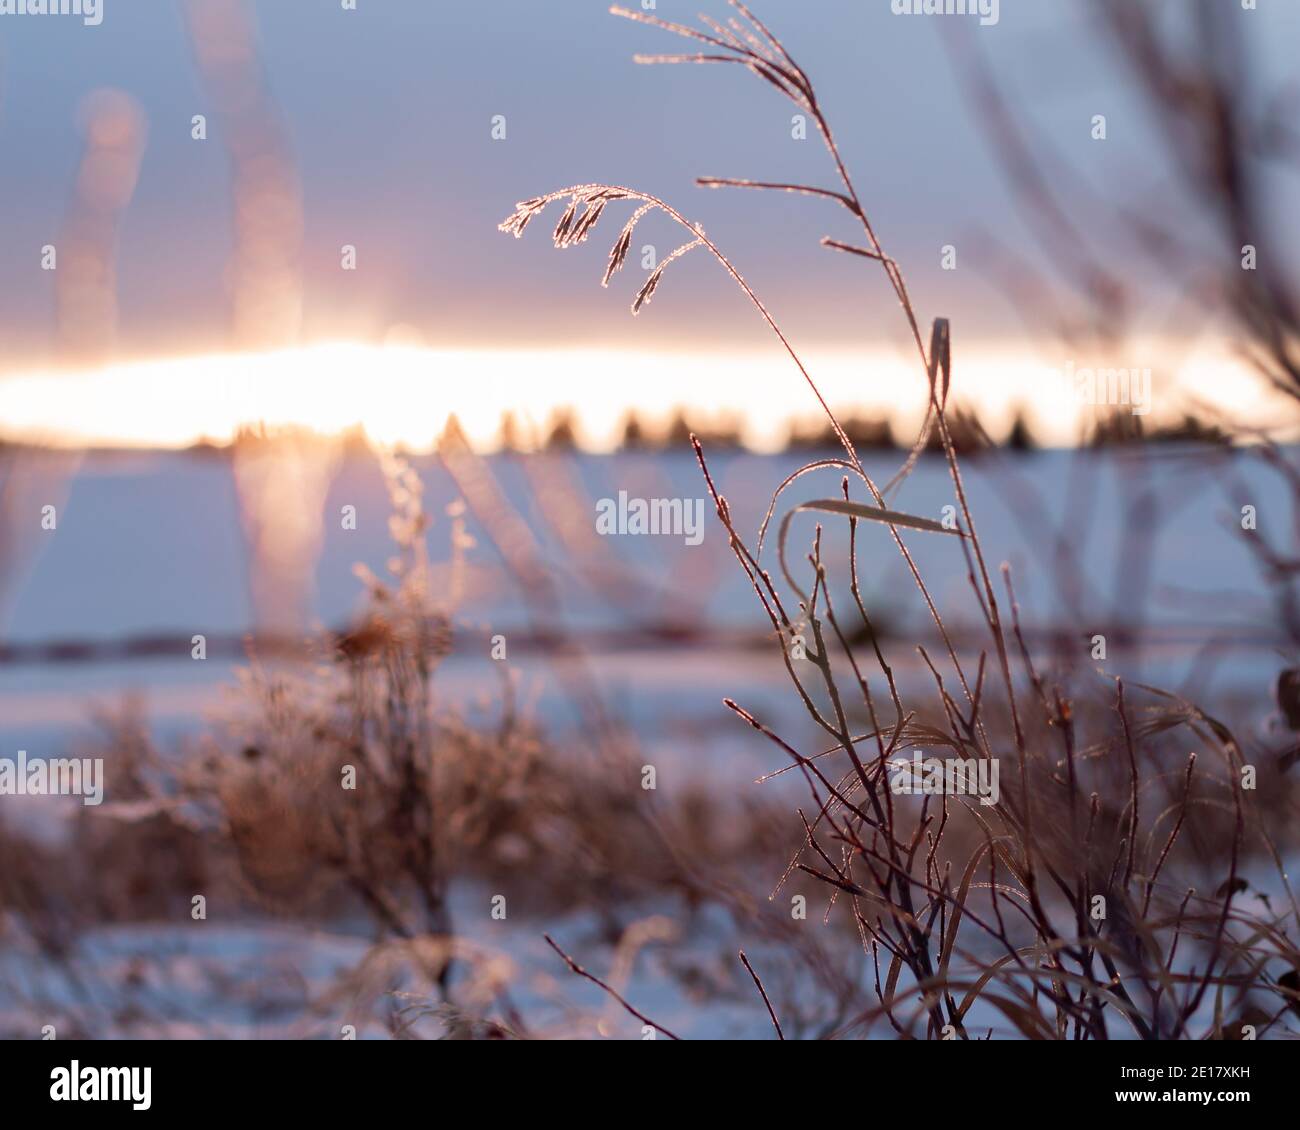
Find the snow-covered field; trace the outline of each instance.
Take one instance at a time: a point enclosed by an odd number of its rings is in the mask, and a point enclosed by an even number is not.
[[[191,720],[230,677],[226,660],[192,661],[189,642],[194,634],[235,636],[254,629],[247,546],[231,466],[225,460],[178,454],[86,456],[67,478],[20,466],[19,504],[6,513],[3,640],[10,644],[139,636],[174,637],[177,655],[94,663],[7,663],[0,666],[0,741],[76,725],[80,704],[134,689],[143,690],[161,723]],[[1239,528],[1239,502],[1222,484],[1239,476],[1262,530],[1284,529],[1291,517],[1282,484],[1243,462],[1227,471],[1169,450],[1148,457],[1050,452],[967,462],[967,490],[989,561],[1010,561],[1026,627],[1051,627],[1073,608],[1075,624],[1134,627],[1136,602],[1155,638],[1143,669],[1174,681],[1186,674],[1193,651],[1221,631],[1238,647],[1218,677],[1241,682],[1274,670],[1272,626],[1257,571]],[[531,476],[517,457],[494,457],[489,465],[539,541],[560,582],[563,622],[576,632],[599,632],[595,650],[611,652],[600,668],[636,714],[671,725],[663,707],[761,682],[769,663],[745,664],[742,679],[725,645],[742,634],[762,632],[764,617],[709,508],[702,545],[671,536],[595,537],[587,525],[575,552],[561,543],[549,518],[577,523],[594,518],[595,501],[623,490],[640,497],[700,498],[706,495],[695,460],[683,455],[578,456],[549,461],[545,477]],[[374,460],[354,457],[340,465],[319,508],[321,541],[309,606],[317,623],[341,626],[359,601],[358,561],[381,573],[390,551],[385,487]],[[926,615],[905,567],[881,530],[862,530],[859,566],[869,609],[901,634],[927,630]],[[471,514],[468,528],[476,536],[469,593],[455,615],[466,634],[522,631],[528,622],[519,592],[499,570],[500,558]],[[711,462],[741,531],[756,532],[774,487],[799,463],[797,457],[721,453]],[[958,544],[918,532],[905,536],[946,618],[973,626],[975,613]],[[890,502],[899,509],[938,519],[954,495],[945,466],[927,456]],[[427,537],[434,560],[445,558],[455,485],[433,458],[416,459],[434,521]],[[660,648],[630,652],[618,646],[618,630],[662,621],[684,622],[700,635],[668,655]],[[790,503],[838,494],[838,470],[828,469],[800,479],[782,498]],[[792,523],[791,558],[806,554],[815,518],[803,514]],[[899,462],[895,455],[870,455],[867,468],[884,481]],[[47,500],[59,505],[57,529],[41,529],[40,508]],[[357,507],[356,529],[344,529],[339,515],[344,506]],[[1058,546],[1077,564],[1077,577],[1057,565]],[[775,525],[762,559],[775,569]]]
[[[0,665],[0,753],[58,756],[85,735],[92,712],[138,692],[161,742],[195,732],[220,705],[240,659],[227,653],[193,660],[191,637],[234,638],[258,628],[250,588],[250,548],[231,462],[207,455],[142,453],[17,463],[4,522],[3,640],[20,653]],[[1103,669],[1176,687],[1192,677],[1200,694],[1233,691],[1265,699],[1282,661],[1261,582],[1239,523],[1242,504],[1254,505],[1260,529],[1277,533],[1291,518],[1283,485],[1243,459],[1212,463],[1171,450],[1110,454],[1053,452],[987,457],[966,463],[968,496],[989,561],[1010,563],[1030,638],[1066,622],[1077,629],[1063,644],[1086,667],[1093,631],[1113,636]],[[605,694],[671,783],[674,769],[746,783],[779,766],[773,751],[721,708],[727,694],[798,730],[801,714],[776,655],[762,647],[763,615],[708,504],[701,545],[680,536],[596,536],[592,519],[601,498],[706,498],[698,466],[688,454],[492,458],[487,463],[531,533],[557,582],[559,605],[544,615],[585,640]],[[84,938],[85,959],[112,973],[98,991],[105,1024],[146,1035],[160,1013],[170,1034],[333,1036],[350,1014],[348,1000],[321,1000],[320,987],[366,952],[365,940],[347,929],[208,922],[201,929],[156,925],[99,930]],[[309,543],[319,530],[307,625],[343,626],[359,603],[358,562],[382,575],[390,552],[387,491],[375,460],[353,455],[332,468],[323,497],[304,508]],[[437,676],[441,699],[490,712],[496,688],[487,654],[489,637],[524,638],[530,626],[528,609],[482,523],[470,513],[469,569],[453,611],[459,645]],[[882,529],[861,530],[858,563],[867,606],[891,635],[885,644],[902,681],[928,677],[911,644],[930,630],[915,586]],[[525,1005],[561,1030],[568,1022],[552,979],[568,977],[531,923],[491,926],[471,913],[470,941],[516,965]],[[654,946],[636,964],[631,987],[668,1026],[679,1020],[696,1035],[763,1034],[766,1022],[738,981],[736,1009],[712,1009],[704,1021],[657,970]],[[964,650],[982,646],[958,541],[915,531],[904,535],[937,601]],[[752,543],[774,488],[802,459],[723,452],[710,460],[714,477]],[[955,499],[945,464],[927,456],[890,502],[897,509],[937,519]],[[415,458],[433,523],[427,539],[433,561],[446,561],[457,487],[435,459]],[[561,730],[566,723],[552,657],[522,646],[509,657],[538,713]],[[51,641],[108,642],[153,638],[143,657],[53,661],[29,650]],[[565,985],[604,1019],[579,1021],[578,1032],[638,1039],[639,1027],[585,984]],[[780,506],[839,494],[839,470],[826,469],[798,480]],[[694,949],[698,976],[732,986],[735,953]],[[792,525],[791,560],[803,561],[816,519],[802,514]],[[844,576],[844,540],[829,520],[825,551],[833,576]],[[45,976],[17,950],[7,956],[6,980]],[[556,929],[579,949],[596,927],[577,917]],[[898,465],[897,455],[871,454],[867,469],[883,483]],[[1125,627],[1146,637],[1140,655],[1116,635]],[[763,558],[777,576],[775,524]],[[57,527],[42,529],[41,507],[57,506]],[[1216,664],[1205,667],[1201,647],[1217,639]],[[64,990],[51,981],[37,995],[57,1001]],[[672,624],[677,643],[645,635]],[[457,901],[487,897],[473,887],[455,891]],[[355,506],[355,530],[341,519]]]

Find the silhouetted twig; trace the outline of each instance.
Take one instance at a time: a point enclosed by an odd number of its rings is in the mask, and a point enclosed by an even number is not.
[[[544,939],[566,963],[574,973],[594,983],[608,994],[633,1016],[662,1033],[673,1041],[681,1039],[661,1024],[652,1020],[638,1010],[609,985],[576,963],[548,934],[543,934]]]
[[[783,1041],[785,1038],[778,1018],[759,977],[742,949],[739,953],[740,960],[752,978],[768,1011],[779,1039]]]

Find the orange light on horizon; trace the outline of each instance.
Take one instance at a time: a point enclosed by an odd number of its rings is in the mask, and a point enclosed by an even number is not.
[[[201,441],[230,442],[243,427],[300,428],[334,436],[359,427],[378,443],[428,451],[453,413],[477,448],[490,451],[498,444],[503,413],[542,430],[557,410],[574,410],[582,446],[598,451],[615,447],[629,412],[649,422],[666,422],[680,409],[706,420],[728,417],[739,420],[743,442],[757,451],[780,449],[793,421],[817,419],[819,407],[800,375],[779,354],[630,353],[616,350],[451,349],[422,347],[397,339],[383,345],[343,341],[258,353],[226,353],[121,362],[93,369],[33,371],[0,378],[0,424],[6,439],[66,445],[182,448]],[[954,369],[952,400],[972,407],[995,436],[1005,433],[1023,410],[1039,442],[1050,445],[1073,444],[1088,410],[1070,383],[1092,358],[1048,364],[1012,347],[965,358]],[[823,394],[836,411],[888,419],[901,440],[913,435],[924,413],[927,389],[916,362],[894,353],[868,354],[837,351],[804,356]],[[1192,355],[1175,371],[1154,370],[1148,425],[1206,405],[1244,423],[1278,425],[1278,397],[1226,349]],[[1169,356],[1168,352],[1133,346],[1127,356]]]

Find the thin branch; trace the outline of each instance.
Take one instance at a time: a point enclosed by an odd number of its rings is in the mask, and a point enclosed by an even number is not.
[[[779,1039],[783,1042],[785,1038],[780,1023],[766,992],[758,975],[752,966],[745,953],[742,949],[739,953],[740,960],[752,978],[766,1006]]]
[[[832,199],[842,204],[854,214],[858,214],[858,204],[845,194],[830,189],[795,183],[753,181],[749,179],[702,176],[696,178],[696,184],[701,187],[712,188],[731,187],[783,191]]]
[[[883,263],[887,261],[887,257],[882,254],[828,237],[823,237],[820,241],[821,245],[833,249],[857,255]]]
[[[566,963],[574,973],[594,983],[619,1003],[625,1010],[645,1024],[661,1032],[674,1041],[681,1039],[662,1025],[650,1019],[638,1010],[609,985],[577,964],[548,934],[543,934],[544,939]]]

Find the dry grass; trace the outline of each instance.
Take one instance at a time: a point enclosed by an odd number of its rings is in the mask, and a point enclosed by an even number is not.
[[[748,296],[817,395],[846,457],[805,466],[844,469],[841,504],[803,504],[844,513],[850,548],[849,576],[834,581],[823,562],[821,525],[811,539],[799,582],[786,561],[792,511],[784,518],[778,545],[784,587],[775,581],[743,536],[711,477],[702,445],[694,446],[719,518],[772,630],[773,644],[799,698],[831,746],[803,753],[734,700],[725,704],[786,756],[807,782],[810,806],[797,812],[804,833],[784,878],[801,871],[825,884],[829,905],[850,918],[875,971],[875,1002],[841,1029],[859,1033],[883,1017],[900,1036],[971,1038],[970,1011],[980,1001],[1026,1038],[1237,1038],[1245,1017],[1270,1034],[1297,1000],[1293,986],[1299,955],[1288,933],[1298,914],[1280,854],[1294,845],[1277,808],[1257,802],[1283,780],[1242,788],[1248,760],[1232,730],[1197,707],[1152,688],[1127,689],[1119,682],[1085,704],[1038,671],[1019,631],[1009,571],[995,586],[965,493],[948,407],[950,346],[947,322],[935,319],[927,351],[901,269],[886,253],[858,196],[810,80],[779,40],[740,0],[730,0],[736,16],[694,28],[617,7],[613,13],[705,45],[691,54],[637,56],[644,63],[738,64],[780,92],[816,122],[839,187],[708,177],[701,185],[799,193],[838,203],[861,230],[862,244],[826,236],[824,245],[880,265],[899,299],[930,391],[930,411],[912,454],[883,491],[873,483],[786,336],[726,256],[666,202],[623,186],[579,185],[523,201],[501,227],[516,236],[551,202],[569,199],[553,237],[560,248],[588,238],[609,202],[640,203],[613,247],[604,282],[621,266],[632,224],[656,208],[694,235],[638,291],[634,313],[651,297],[670,261],[700,245],[707,249]],[[971,593],[989,640],[976,661],[959,655],[903,537],[903,527],[934,532],[934,522],[886,509],[885,497],[907,474],[933,429],[950,469]],[[859,629],[842,600],[874,638],[860,592],[858,543],[862,521],[884,522],[944,643],[944,654],[931,660],[935,700],[905,703],[885,653],[876,645],[868,666],[847,640]],[[885,784],[893,757],[917,746],[1002,765],[1002,801],[984,812],[971,798],[946,796],[906,808]],[[1247,907],[1239,897],[1262,864],[1274,867],[1273,902]],[[806,658],[792,658],[792,642],[807,636]],[[870,722],[865,734],[852,725],[854,707]],[[852,483],[866,490],[866,503],[850,499]],[[771,514],[796,473],[774,493]]]

